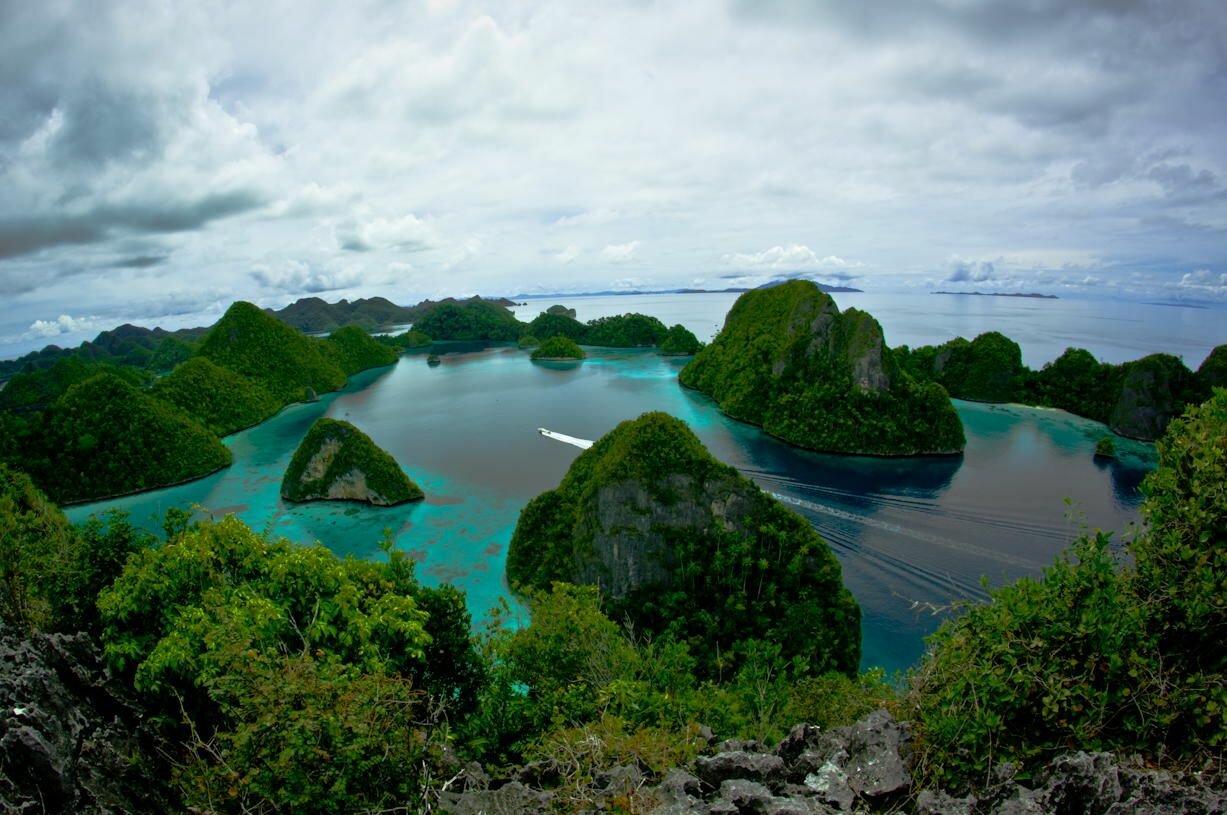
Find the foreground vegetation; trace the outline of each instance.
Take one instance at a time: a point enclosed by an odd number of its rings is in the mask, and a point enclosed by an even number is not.
[[[960,791],[994,779],[995,770],[1011,761],[1024,778],[1046,758],[1069,749],[1112,750],[1173,767],[1214,767],[1227,739],[1227,390],[1173,423],[1161,444],[1159,469],[1145,481],[1144,525],[1123,545],[1088,532],[1040,577],[990,591],[988,602],[969,605],[942,626],[903,693],[874,674],[825,673],[795,653],[796,643],[747,626],[728,671],[714,673],[687,632],[626,625],[625,611],[601,589],[556,582],[527,592],[529,626],[507,626],[498,614],[473,635],[462,595],[419,585],[410,561],[387,545],[383,563],[341,560],[319,547],[301,547],[257,533],[235,519],[198,521],[172,510],[160,541],[136,530],[117,514],[72,527],[24,474],[0,466],[0,612],[6,625],[24,630],[89,631],[103,644],[119,681],[127,683],[160,734],[164,753],[139,759],[164,762],[185,807],[231,813],[284,810],[309,813],[424,807],[451,750],[495,767],[536,759],[555,762],[561,786],[589,780],[608,766],[636,763],[655,773],[688,761],[705,744],[698,725],[709,725],[721,737],[779,738],[796,721],[841,725],[882,704],[912,719],[921,785]],[[594,473],[645,476],[666,462],[623,433],[581,457]],[[793,530],[782,519],[761,519],[785,538],[813,530]],[[643,442],[660,441],[666,420],[652,421]],[[703,463],[685,444],[674,452],[697,467]]]

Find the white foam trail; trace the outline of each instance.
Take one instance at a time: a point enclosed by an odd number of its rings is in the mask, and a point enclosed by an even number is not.
[[[586,450],[592,447],[594,442],[590,440],[586,440],[552,431],[545,428],[538,428],[538,433],[543,436],[549,438]]]

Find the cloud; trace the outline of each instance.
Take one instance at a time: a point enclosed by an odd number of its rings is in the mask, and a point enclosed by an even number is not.
[[[31,323],[24,339],[44,339],[93,329],[99,326],[99,317],[75,317],[66,314],[62,314],[54,320],[46,320],[38,319]]]
[[[992,280],[996,277],[996,271],[994,263],[989,261],[970,261],[958,259],[951,262],[951,270],[944,282],[982,282]]]
[[[856,265],[840,257],[832,255],[820,257],[806,245],[792,244],[786,247],[778,245],[754,254],[733,253],[724,255],[723,259],[725,263],[739,268],[760,271],[800,271],[809,270],[848,269]],[[850,279],[851,275],[842,277],[834,274],[828,276]]]
[[[1176,287],[1181,290],[1192,293],[1216,297],[1227,297],[1227,272],[1221,273],[1215,273],[1208,269],[1200,269],[1195,271],[1183,274]]]
[[[313,294],[351,288],[362,282],[361,272],[355,268],[329,269],[317,267],[303,261],[287,261],[274,268],[263,264],[252,266],[251,276],[264,287],[291,293],[306,293]]]
[[[362,223],[348,222],[338,227],[336,233],[338,243],[342,249],[355,252],[367,252],[377,249],[387,249],[405,252],[419,252],[436,245],[437,238],[433,228],[428,224],[411,213],[397,218],[378,218]]]
[[[616,244],[606,245],[602,251],[603,256],[613,263],[625,263],[634,260],[637,249],[640,245],[640,241],[636,240],[623,244]]]
[[[569,244],[564,248],[554,253],[554,258],[560,263],[565,265],[570,263],[580,256],[581,252],[580,248],[574,244]]]
[[[620,213],[616,210],[605,208],[599,208],[560,217],[553,223],[557,226],[565,227],[586,226],[600,226],[615,222],[621,217]]]

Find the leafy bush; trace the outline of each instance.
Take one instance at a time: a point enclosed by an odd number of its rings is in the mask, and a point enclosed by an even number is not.
[[[554,314],[546,312],[539,315],[527,325],[526,332],[531,335],[544,340],[556,336],[562,336],[577,342],[584,342],[587,330],[585,325],[568,315]]]
[[[429,347],[433,342],[432,338],[420,330],[411,330],[395,336],[382,335],[375,337],[376,340],[389,346],[403,350],[416,350]]]
[[[518,347],[522,349],[529,349],[538,346],[540,342],[537,337],[530,334],[526,334],[521,336],[518,342]]]
[[[1114,439],[1111,435],[1105,435],[1097,441],[1095,451],[1095,456],[1105,458],[1114,458],[1116,454],[1116,447]]]
[[[1020,347],[1014,341],[996,331],[983,333],[970,342],[960,337],[936,347],[926,346],[911,350],[905,346],[896,350],[900,365],[919,381],[940,383],[951,396],[962,399],[992,402],[1007,402],[1019,398],[1024,376],[1027,370],[1022,364]]]
[[[23,412],[42,410],[64,394],[72,386],[102,373],[110,374],[134,387],[143,387],[153,379],[148,373],[133,367],[88,361],[78,356],[68,356],[58,360],[49,369],[21,373],[13,377],[0,392],[0,410]]]
[[[1227,454],[1227,391],[1219,390],[1211,401],[1173,423],[1160,447],[1160,466],[1144,483],[1146,527],[1129,543],[1124,564],[1118,559],[1106,534],[1085,535],[1038,580],[1026,579],[990,592],[990,600],[945,623],[930,641],[930,652],[914,676],[911,703],[920,726],[921,772],[935,781],[962,786],[988,781],[994,766],[1007,761],[1020,763],[1025,774],[1056,753],[1070,749],[1140,752],[1155,760],[1195,760],[1218,754],[1227,742],[1227,659],[1221,646],[1227,633]]]

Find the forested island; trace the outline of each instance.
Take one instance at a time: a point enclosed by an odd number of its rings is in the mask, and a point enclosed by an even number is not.
[[[1169,354],[1154,354],[1119,365],[1098,362],[1088,350],[1071,348],[1036,372],[1023,365],[1019,345],[999,332],[987,332],[970,341],[960,337],[938,346],[900,347],[894,350],[901,366],[919,381],[941,384],[954,398],[991,402],[1014,402],[1061,409],[1106,424],[1119,435],[1148,441],[1160,438],[1168,423],[1190,405],[1209,399],[1213,388],[1227,383],[1227,345],[1214,348],[1194,373],[1180,359]]]
[[[282,480],[281,497],[291,501],[335,500],[354,501],[380,506],[390,506],[423,498],[423,492],[403,471],[392,456],[377,446],[366,434],[350,423],[325,417],[316,420],[297,448]]]
[[[727,415],[756,425],[787,442],[818,451],[889,456],[959,453],[965,442],[962,425],[945,390],[932,383],[918,382],[896,361],[894,352],[886,345],[880,325],[868,314],[851,308],[841,314],[831,297],[809,281],[795,281],[742,294],[729,312],[722,330],[679,374],[680,383],[710,395]]]

